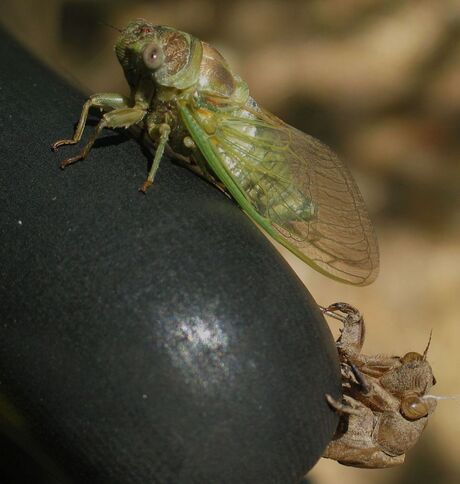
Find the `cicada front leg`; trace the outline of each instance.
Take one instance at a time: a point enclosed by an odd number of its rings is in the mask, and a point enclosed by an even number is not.
[[[58,140],[51,146],[54,151],[63,145],[74,144],[78,143],[81,139],[88,115],[90,107],[99,107],[102,111],[106,111],[87,143],[78,155],[63,160],[60,165],[62,169],[73,163],[86,157],[103,128],[118,128],[122,127],[126,128],[141,121],[146,113],[145,109],[137,106],[129,107],[127,98],[119,94],[112,94],[105,93],[101,94],[93,94],[83,106],[82,112],[73,137],[70,139]]]
[[[365,329],[363,317],[357,309],[346,303],[337,302],[326,307],[320,307],[321,311],[326,315],[342,322],[343,326],[340,337],[337,341],[337,347],[339,352],[345,359],[354,361],[359,358],[362,347],[364,343],[365,333]]]
[[[346,303],[334,303],[326,308],[319,306],[324,314],[342,322],[343,328],[336,344],[339,355],[342,361],[348,364],[353,364],[362,372],[368,375],[378,377],[391,369],[400,365],[399,357],[378,355],[365,355],[360,352],[364,344],[365,332],[364,319],[358,310],[352,306]]]
[[[75,144],[80,141],[86,123],[90,108],[97,107],[106,112],[111,110],[129,107],[128,106],[128,99],[120,94],[114,93],[100,93],[91,95],[88,100],[84,103],[80,118],[72,138],[59,140],[52,144],[52,150],[55,151],[60,147],[64,145]]]

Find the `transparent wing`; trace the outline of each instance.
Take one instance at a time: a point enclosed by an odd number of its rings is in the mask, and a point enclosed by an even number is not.
[[[217,106],[214,100],[198,106],[191,103],[181,106],[184,120],[194,140],[215,172],[224,169],[231,179],[231,183],[225,183],[230,192],[250,215],[257,214],[256,220],[280,242],[305,261],[321,272],[342,281],[358,285],[370,284],[378,274],[379,257],[377,241],[361,195],[349,171],[329,148],[314,138],[288,125],[260,107],[250,98],[245,107]]]

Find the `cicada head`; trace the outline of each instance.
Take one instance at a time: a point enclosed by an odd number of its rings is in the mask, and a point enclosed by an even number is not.
[[[142,19],[138,19],[129,23],[122,33],[115,46],[115,51],[130,86],[134,87],[143,79],[150,78],[158,85],[184,89],[195,83],[198,78],[202,53],[201,41],[188,34],[169,27],[154,25]]]

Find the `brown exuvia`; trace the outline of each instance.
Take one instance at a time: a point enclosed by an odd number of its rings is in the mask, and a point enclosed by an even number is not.
[[[402,357],[377,355],[373,356],[361,354],[365,331],[363,318],[356,309],[345,303],[337,303],[322,309],[324,313],[343,322],[343,330],[337,341],[337,347],[341,365],[343,399],[340,403],[327,394],[327,401],[340,415],[339,425],[333,439],[326,448],[323,457],[334,459],[345,465],[366,468],[382,468],[396,466],[404,462],[406,452],[416,444],[436,406],[436,397],[426,394],[436,382],[431,367],[426,358],[429,342],[423,354],[410,352]]]

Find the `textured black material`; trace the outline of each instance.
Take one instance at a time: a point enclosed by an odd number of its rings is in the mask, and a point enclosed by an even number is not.
[[[0,167],[1,199],[0,232],[0,421],[10,437],[25,448],[61,482],[90,483],[246,484],[295,483],[316,462],[336,427],[336,417],[323,400],[326,392],[339,396],[340,378],[333,339],[313,300],[273,247],[230,199],[186,169],[163,159],[154,187],[144,196],[136,191],[146,175],[148,161],[136,142],[109,131],[86,160],[62,172],[58,167],[59,160],[75,152],[75,148],[62,148],[56,155],[49,150],[51,141],[69,136],[85,99],[2,34],[0,41],[0,120],[1,144]]]

